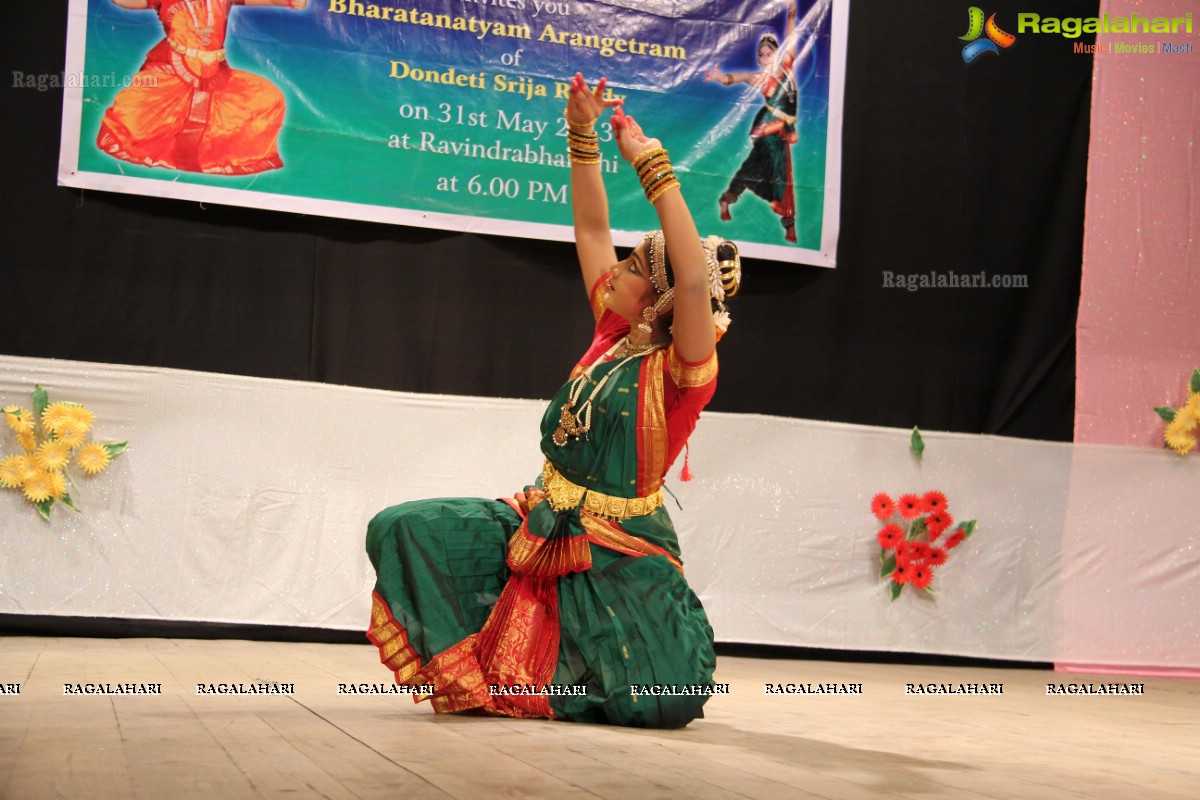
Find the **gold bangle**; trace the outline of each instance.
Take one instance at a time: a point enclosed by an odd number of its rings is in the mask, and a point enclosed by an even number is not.
[[[652,158],[642,162],[636,169],[639,175],[656,166],[664,163],[669,164],[669,157],[664,153],[655,156]]]
[[[643,190],[648,198],[655,195],[659,190],[664,188],[673,181],[678,182],[673,172],[667,173],[657,178],[654,182],[643,185]]]
[[[569,145],[568,150],[569,159],[572,163],[583,164],[595,164],[600,163],[601,159],[599,147],[589,148],[578,147]]]
[[[675,174],[673,170],[668,169],[647,177],[642,183],[644,191],[649,192],[665,181],[675,177]]]
[[[598,118],[596,118],[584,123],[578,123],[573,121],[569,115],[569,106],[564,109],[563,115],[569,130],[575,132],[587,133],[594,125]]]
[[[586,132],[571,128],[567,137],[567,148],[570,162],[574,164],[582,164],[587,165],[600,163],[599,135],[594,132]],[[568,126],[571,127],[571,120],[567,117]]]
[[[656,156],[668,156],[668,151],[660,147],[646,151],[639,155],[632,163],[633,169],[638,170],[651,159]]]
[[[652,194],[647,194],[647,199],[652,205],[663,195],[667,192],[673,189],[679,189],[680,187],[678,180],[671,180],[666,182]]]

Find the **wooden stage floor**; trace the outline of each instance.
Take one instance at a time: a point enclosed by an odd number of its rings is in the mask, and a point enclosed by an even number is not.
[[[338,684],[388,684],[390,677],[371,646],[151,639],[121,640],[6,637],[0,643],[0,797],[9,798],[381,798],[610,798],[617,800],[732,798],[971,798],[1180,800],[1200,797],[1200,681],[1071,675],[1044,671],[721,658],[717,677],[730,691],[709,700],[706,717],[679,731],[657,731],[555,722],[440,715],[404,696],[338,694]],[[295,684],[291,695],[198,695],[197,683]],[[1047,696],[1047,684],[1144,684],[1144,694]],[[162,684],[160,695],[67,695],[64,686],[88,684]],[[906,694],[907,684],[1003,684],[1003,694]],[[862,694],[764,694],[767,684],[861,684]]]

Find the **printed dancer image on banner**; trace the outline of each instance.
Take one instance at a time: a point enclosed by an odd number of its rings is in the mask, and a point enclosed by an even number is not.
[[[755,117],[750,130],[751,149],[719,199],[720,219],[727,222],[732,220],[730,208],[747,189],[768,202],[770,209],[780,216],[785,240],[794,244],[797,240],[795,228],[796,208],[791,147],[799,141],[797,129],[797,107],[799,90],[795,74],[798,60],[803,61],[811,55],[815,41],[815,33],[826,19],[830,3],[826,0],[813,5],[801,26],[796,26],[797,6],[789,7],[783,45],[772,33],[763,33],[757,47],[758,72],[724,72],[716,65],[706,73],[705,81],[715,81],[727,87],[740,83],[750,86],[764,97],[764,104]]]
[[[111,0],[115,5],[128,10],[155,10],[166,36],[150,51],[137,75],[116,97],[103,117],[96,146],[115,158],[147,166],[216,174],[250,174],[283,167],[276,144],[285,113],[285,100],[279,89],[266,78],[231,68],[224,57],[230,5],[281,6],[302,11],[308,0]]]

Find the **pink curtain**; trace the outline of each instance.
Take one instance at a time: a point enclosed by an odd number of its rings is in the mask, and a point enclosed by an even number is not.
[[[1196,143],[1200,123],[1200,72],[1199,35],[1182,32],[1175,34],[1098,34],[1096,41],[1103,48],[1095,57],[1082,282],[1077,328],[1076,442],[1156,449],[1129,454],[1130,474],[1139,458],[1179,459],[1162,448],[1163,424],[1152,407],[1184,403],[1188,376],[1200,363],[1200,158]],[[1072,471],[1063,553],[1057,657],[1060,669],[1200,675],[1197,662],[1184,654],[1180,668],[1145,669],[1145,665],[1170,663],[1187,651],[1195,652],[1200,630],[1194,604],[1178,602],[1200,579],[1200,549],[1195,512],[1195,492],[1123,493],[1131,475],[1099,474],[1078,464]],[[1099,13],[1115,17],[1181,17],[1197,8],[1192,0],[1163,0],[1150,6],[1125,0],[1103,0]],[[1168,525],[1148,524],[1147,503],[1162,509],[1192,507]],[[1146,54],[1115,51],[1118,44],[1151,44],[1157,52]],[[1163,42],[1185,45],[1184,52],[1164,52]]]

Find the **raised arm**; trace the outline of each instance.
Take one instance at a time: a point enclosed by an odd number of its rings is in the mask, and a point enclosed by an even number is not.
[[[720,83],[725,86],[730,86],[735,83],[755,84],[759,77],[759,73],[755,72],[723,72],[719,66],[714,66],[706,71],[705,81],[712,81]]]
[[[597,153],[594,161],[585,156],[580,157],[574,151],[577,146],[587,147],[590,140],[597,148],[595,125],[605,108],[619,105],[619,101],[607,101],[602,98],[607,80],[601,78],[593,91],[588,88],[581,74],[577,73],[572,80],[568,104],[565,112],[571,138],[584,137],[578,142],[568,142],[573,151],[571,159],[571,191],[573,219],[576,247],[581,269],[585,292],[589,293],[600,278],[617,260],[610,227],[608,202]]]
[[[673,187],[650,195],[662,229],[674,278],[674,296],[672,324],[672,337],[676,353],[687,362],[705,361],[713,353],[716,341],[707,261],[697,228],[676,182]],[[632,164],[652,151],[662,148],[659,140],[647,137],[637,122],[617,108],[613,115],[613,123],[622,156]],[[671,169],[668,163],[665,168],[658,168],[662,174]]]
[[[789,8],[785,30],[783,46],[790,55],[794,58],[797,52],[800,37],[793,35],[796,28],[797,5],[794,1]]]

